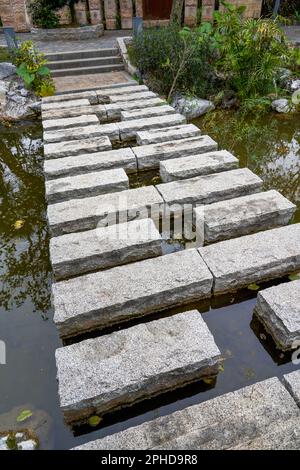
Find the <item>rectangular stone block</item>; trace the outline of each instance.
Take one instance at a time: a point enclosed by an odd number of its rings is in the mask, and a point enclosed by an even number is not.
[[[60,158],[68,156],[73,156],[95,152],[99,151],[110,150],[112,149],[112,145],[108,137],[104,136],[105,137],[97,137],[85,139],[60,142],[45,144],[44,147],[44,153],[45,159],[53,159]]]
[[[299,407],[300,407],[300,371],[299,369],[292,372],[284,375],[283,378],[283,382],[286,387],[290,393],[293,397]]]
[[[113,103],[118,103],[131,101],[136,100],[145,100],[150,99],[157,98],[156,94],[150,91],[145,91],[143,92],[138,92],[134,93],[122,94],[110,95],[110,102]]]
[[[158,168],[160,164],[160,161],[182,157],[182,156],[195,155],[210,151],[217,150],[217,143],[207,135],[191,138],[181,139],[179,140],[147,145],[136,147],[133,150],[137,158],[138,166],[139,169],[145,169]]]
[[[137,132],[137,145],[146,145],[164,142],[175,140],[179,140],[184,139],[189,137],[193,137],[200,136],[201,132],[199,128],[192,124],[184,124],[182,125],[174,126],[162,129],[156,129],[144,131]],[[147,104],[149,100],[148,99]]]
[[[80,126],[82,127],[91,125],[95,125],[99,124],[99,118],[94,114],[89,114],[87,115],[82,115],[73,117],[58,119],[43,120],[42,123],[44,131],[52,131],[56,130],[67,129]]]
[[[211,152],[201,154],[188,156],[162,161],[160,163],[160,175],[163,182],[168,182],[177,180],[190,178],[203,175],[236,169],[239,165],[239,160],[226,150],[219,151]]]
[[[150,209],[159,213],[161,209],[162,199],[158,192],[154,186],[149,186],[129,190],[80,199],[72,200],[54,204],[48,205],[48,220],[53,237],[67,233],[96,228],[101,221],[112,223],[117,223],[117,217],[125,222],[138,218],[148,218]]]
[[[263,181],[247,168],[243,168],[204,176],[200,176],[189,179],[175,181],[168,183],[159,184],[156,187],[166,203],[170,206],[171,210],[175,212],[179,209],[175,205],[173,210],[171,204],[189,204],[194,206],[201,204],[209,204],[226,199],[229,199],[257,192],[262,189]]]
[[[113,30],[117,28],[117,14],[118,10],[117,5],[117,0],[104,0],[104,7],[105,19],[106,29],[111,30]]]
[[[204,227],[204,239],[205,243],[211,243],[257,232],[282,226],[288,224],[296,211],[296,206],[289,201],[276,190],[269,191],[223,201],[194,209],[195,219],[201,231]]]
[[[149,92],[148,86],[144,85],[139,85],[136,83],[125,87],[127,88],[123,87],[116,88],[118,87],[97,90],[96,92],[98,99],[98,103],[101,103],[100,104],[109,102],[110,98],[116,96],[120,96],[120,97],[138,93],[142,93]]]
[[[255,313],[265,326],[267,330],[272,336],[278,347],[283,350],[299,349],[300,341],[300,280],[296,280],[282,284],[266,289],[262,290],[258,293],[255,309]]]
[[[121,102],[103,105],[108,119],[121,119],[121,112],[131,110],[143,109],[156,106],[165,104],[165,101],[159,98],[160,97],[155,97],[155,98],[143,100],[135,100],[127,102]]]
[[[162,250],[161,246],[162,240],[160,235],[152,219],[148,218],[110,226],[87,231],[63,235],[58,237],[51,238],[50,243],[50,255],[54,276],[56,280],[66,279],[70,277],[133,262],[143,259],[158,256],[162,254]]]
[[[79,117],[83,115],[95,115],[102,121],[107,121],[107,116],[106,111],[104,105],[90,105],[86,106],[82,106],[69,108],[65,108],[58,110],[57,109],[46,111],[42,113],[42,119],[47,120],[66,119],[68,118]]]
[[[87,173],[75,176],[71,176],[52,180],[46,182],[46,198],[49,203],[55,203],[65,201],[71,199],[77,199],[92,196],[120,191],[129,188],[129,180],[123,168],[118,168],[105,171],[99,171],[91,173]]]
[[[101,125],[98,122],[98,124],[86,126],[64,129],[53,131],[48,131],[44,132],[43,137],[45,143],[53,143],[67,141],[87,139],[95,137],[107,136],[113,141],[119,140],[119,130],[117,125],[113,123]]]
[[[232,448],[240,444],[242,449],[259,436],[265,436],[270,430],[274,430],[282,424],[297,417],[299,419],[300,412],[295,402],[278,378],[274,377],[248,386],[240,389],[166,415],[88,443],[78,446],[75,450],[144,450],[149,449],[154,450],[223,450]],[[270,435],[268,442],[273,443]]]
[[[93,410],[100,415],[182,386],[204,377],[217,374],[222,360],[220,352],[206,324],[198,311],[194,310],[138,325],[97,338],[70,345],[56,350],[56,359],[58,374],[60,405],[67,421],[77,421],[90,415]]]
[[[190,249],[130,264],[56,283],[52,285],[55,311],[54,320],[62,336],[69,336],[77,334],[85,330],[104,327],[175,306],[183,305],[195,300],[211,297],[212,277],[207,267],[195,249]]]
[[[123,111],[121,113],[121,120],[124,121],[148,118],[153,117],[162,116],[170,114],[175,114],[176,112],[174,108],[168,105],[161,105],[163,106],[158,106],[147,108],[141,110]]]
[[[82,91],[70,93],[65,93],[42,98],[42,104],[51,103],[64,102],[84,99],[88,99],[89,103],[93,105],[98,103],[98,100],[96,91],[90,90],[85,90],[87,91]]]
[[[120,10],[121,21],[121,25],[122,29],[132,29],[133,21],[132,23],[133,11],[133,4],[132,0],[119,0]]]
[[[50,180],[56,178],[60,178],[68,176],[72,176],[97,171],[119,168],[123,168],[128,173],[132,173],[137,170],[136,161],[134,154],[130,148],[121,148],[121,149],[98,152],[76,156],[65,157],[57,159],[44,160],[44,171],[46,178]]]
[[[41,107],[42,113],[46,111],[57,109],[72,108],[70,107],[86,106],[90,104],[89,100],[85,98],[83,99],[77,99],[64,101],[52,102],[43,102]]]
[[[214,292],[217,294],[235,290],[247,286],[252,283],[270,279],[278,278],[290,273],[300,270],[300,224],[294,224],[234,239],[228,240],[212,245],[200,248],[199,251],[214,277]]]
[[[120,122],[118,125],[121,140],[130,140],[135,138],[138,131],[142,130],[146,130],[152,128],[161,128],[168,127],[173,124],[175,125],[182,124],[186,122],[186,118],[180,114],[172,114],[170,115],[141,119]]]

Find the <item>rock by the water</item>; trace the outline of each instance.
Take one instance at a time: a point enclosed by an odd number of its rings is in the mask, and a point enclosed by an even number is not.
[[[278,99],[273,101],[271,107],[272,105],[272,109],[279,113],[286,113],[290,112],[292,108],[290,104],[288,99],[281,98],[283,99]]]
[[[213,102],[208,100],[202,99],[195,97],[189,97],[178,95],[173,99],[172,105],[178,113],[182,114],[188,119],[193,119],[198,117],[210,111],[215,109]]]
[[[4,63],[0,63],[0,80],[2,80],[11,76],[15,74],[16,72],[16,68],[12,63],[6,62],[2,62]]]
[[[298,79],[293,79],[288,82],[288,88],[292,93],[298,90],[300,90],[300,79],[296,78]]]

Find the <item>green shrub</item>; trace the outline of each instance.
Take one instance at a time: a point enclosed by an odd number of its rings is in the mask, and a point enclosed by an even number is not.
[[[33,0],[29,6],[29,11],[31,15],[33,24],[38,27],[50,29],[51,28],[55,28],[59,26],[59,18],[55,10],[51,4],[48,0]]]

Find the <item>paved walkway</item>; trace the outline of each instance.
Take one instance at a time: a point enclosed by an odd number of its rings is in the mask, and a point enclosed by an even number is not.
[[[125,71],[120,71],[118,72],[113,72],[85,75],[58,77],[54,78],[57,93],[66,92],[77,90],[81,90],[94,89],[101,86],[106,85],[110,85],[118,83],[123,83],[128,81],[132,81],[132,77]]]

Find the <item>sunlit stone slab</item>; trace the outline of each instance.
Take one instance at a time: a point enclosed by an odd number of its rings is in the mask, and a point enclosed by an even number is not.
[[[88,99],[84,98],[85,99],[78,99],[72,100],[62,101],[47,103],[42,103],[42,104],[41,108],[43,113],[44,112],[50,110],[67,108],[90,105],[90,103]]]
[[[123,168],[94,172],[46,181],[46,196],[48,203],[54,203],[74,199],[82,198],[120,191],[124,190],[129,188],[129,180]]]
[[[98,124],[59,130],[51,131],[44,131],[43,138],[45,143],[52,143],[66,141],[76,140],[87,139],[95,137],[108,136],[112,140],[119,140],[119,130],[117,125],[113,123],[109,124],[105,124],[101,125],[98,121]]]
[[[42,121],[44,131],[49,131],[79,127],[92,125],[99,124],[99,118],[94,114],[89,114],[87,115],[83,115],[74,117],[51,120],[44,120]]]
[[[113,103],[111,104],[104,104],[104,108],[107,114],[108,119],[121,119],[121,112],[124,111],[142,109],[166,104],[166,102],[158,97],[154,97],[156,98],[133,100],[133,101]]]
[[[110,102],[113,103],[126,102],[136,100],[144,100],[156,98],[157,96],[156,94],[150,91],[143,91],[145,92],[140,92],[128,94],[115,95],[111,95],[110,98]]]
[[[142,316],[174,306],[180,306],[196,300],[211,297],[212,277],[207,267],[195,249],[190,249],[130,264],[56,283],[52,285],[53,290],[55,313],[54,320],[62,336],[70,336],[86,330],[97,328],[102,328],[109,325],[122,322],[138,316]]]
[[[67,233],[96,228],[98,223],[102,221],[109,221],[109,223],[117,223],[117,216],[122,217],[124,222],[140,218],[147,218],[149,214],[150,209],[157,214],[161,211],[162,199],[154,186],[149,186],[133,189],[81,199],[72,200],[54,204],[48,205],[48,215],[49,225],[53,236],[61,235]]]
[[[158,256],[162,254],[161,244],[162,240],[160,235],[152,219],[148,218],[96,229],[51,238],[50,243],[50,255],[54,276],[56,280],[65,279],[69,277],[90,272],[101,269],[108,268],[147,258]]]
[[[195,137],[147,145],[134,147],[133,150],[137,158],[139,169],[150,169],[159,167],[160,161],[182,157],[182,156],[195,155],[211,151],[217,150],[217,143],[207,135]],[[158,124],[162,118],[152,118],[156,119]],[[167,119],[168,119],[174,116],[168,116]],[[125,124],[130,125],[130,122]]]
[[[194,209],[195,218],[201,230],[204,226],[204,242],[210,243],[253,233],[263,230],[275,228],[283,225],[287,225],[295,213],[296,206],[274,189],[269,191],[223,201]]]
[[[149,92],[149,90],[147,86],[143,85],[139,85],[135,84],[136,85],[132,85],[125,87],[121,87],[117,88],[117,87],[112,88],[102,89],[96,91],[99,104],[100,103],[105,103],[109,102],[110,98],[116,96],[127,96],[130,94]]]
[[[124,121],[132,120],[137,119],[141,119],[159,116],[162,116],[170,114],[174,114],[176,113],[175,109],[171,106],[167,105],[164,105],[160,106],[156,106],[140,110],[126,111],[121,111],[121,120]]]
[[[283,376],[283,381],[286,387],[293,397],[300,408],[300,371],[299,369]]]
[[[162,129],[155,129],[146,131],[142,131],[138,132],[136,136],[138,145],[146,145],[175,140],[183,139],[191,137],[195,137],[201,135],[201,132],[199,128],[193,124],[181,124],[183,125],[174,126]]]
[[[137,132],[144,129],[170,127],[168,126],[182,124],[186,122],[186,118],[180,114],[170,114],[170,115],[148,118],[134,120],[124,121],[118,123],[120,134],[120,140],[129,140],[135,138]],[[144,147],[136,147],[139,149]]]
[[[255,308],[255,313],[263,323],[268,331],[272,336],[277,344],[282,350],[286,350],[299,348],[300,344],[300,280],[296,280],[282,284],[263,290],[258,293],[257,302]]]
[[[101,137],[97,137],[85,139],[60,142],[45,144],[44,147],[44,153],[45,159],[55,159],[65,157],[67,157],[96,152],[108,150],[112,150],[112,145],[109,138],[106,135]]]
[[[220,172],[234,169],[239,166],[239,160],[230,153],[225,150],[217,151],[177,158],[172,159],[160,162],[160,175],[163,182],[168,182],[183,179],[191,178],[197,176]]]
[[[270,431],[275,429],[283,423],[300,416],[300,412],[295,402],[278,378],[271,378],[209,400],[152,420],[97,440],[78,446],[75,450],[139,450],[143,449],[160,450],[219,450],[232,448],[238,445],[246,448],[248,443],[260,436],[264,436]],[[271,436],[268,444],[272,442]]]
[[[58,178],[68,176],[72,176],[100,170],[105,170],[117,168],[123,168],[128,173],[136,172],[137,168],[135,156],[130,148],[121,148],[121,149],[98,152],[76,156],[45,160],[44,165],[44,172],[47,179]]]
[[[72,101],[80,99],[88,99],[91,105],[92,104],[96,104],[98,103],[98,99],[96,91],[90,90],[85,90],[87,91],[82,91],[71,93],[66,93],[43,98],[42,102],[45,103],[54,103],[66,101]]]
[[[228,240],[204,247],[199,248],[199,252],[208,266],[214,277],[214,293],[220,293],[233,290],[247,286],[252,283],[280,277],[300,269],[300,224],[294,224],[234,239]]]
[[[42,112],[42,118],[45,120],[49,120],[64,119],[71,118],[83,115],[88,115],[93,114],[97,116],[101,120],[105,121],[107,118],[105,109],[103,105],[85,105],[87,106],[82,106],[59,109],[55,109]]]
[[[87,340],[56,350],[60,403],[67,421],[79,420],[90,415],[92,410],[100,415],[182,386],[204,377],[217,374],[221,360],[221,354],[206,324],[198,311],[194,310],[138,325],[91,340]]]

